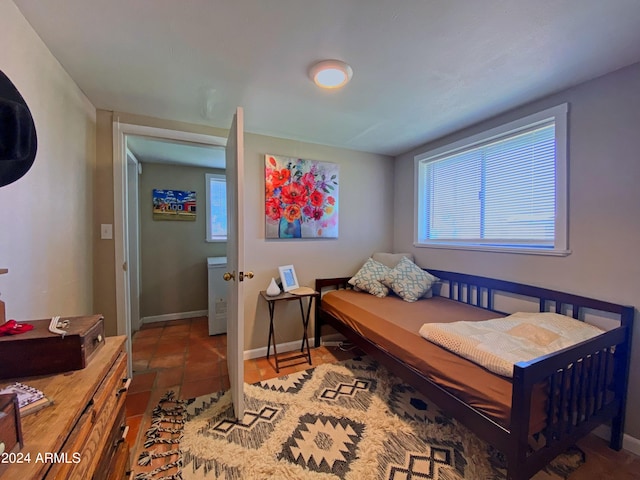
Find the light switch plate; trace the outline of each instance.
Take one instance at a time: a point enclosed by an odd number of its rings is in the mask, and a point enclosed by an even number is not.
[[[101,224],[101,239],[112,239],[113,237],[113,233],[112,224]]]

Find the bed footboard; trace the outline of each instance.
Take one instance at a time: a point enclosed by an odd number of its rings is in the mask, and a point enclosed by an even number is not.
[[[523,478],[529,478],[582,437],[599,425],[623,413],[625,393],[616,387],[616,379],[624,374],[624,350],[626,341],[625,328],[617,328],[573,347],[527,362],[521,362],[514,367],[510,440],[503,450],[511,464],[518,465]],[[528,447],[529,434],[528,430],[533,388],[540,383],[546,384],[546,426],[540,433],[542,440],[540,448],[532,451]],[[622,439],[621,432],[612,432],[611,447],[620,450]]]

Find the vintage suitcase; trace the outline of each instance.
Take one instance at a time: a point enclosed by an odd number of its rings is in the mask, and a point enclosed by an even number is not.
[[[0,379],[60,373],[84,368],[89,362],[95,353],[105,342],[103,317],[98,315],[74,317],[62,317],[59,321],[68,321],[68,325],[64,329],[67,333],[63,336],[48,331],[50,319],[25,321],[35,326],[33,330],[17,335],[0,337]]]

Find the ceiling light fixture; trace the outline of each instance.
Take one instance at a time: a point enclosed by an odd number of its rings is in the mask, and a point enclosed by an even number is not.
[[[317,86],[327,89],[336,89],[342,87],[352,79],[353,72],[352,68],[344,62],[339,60],[323,60],[312,65],[309,71],[309,76]]]

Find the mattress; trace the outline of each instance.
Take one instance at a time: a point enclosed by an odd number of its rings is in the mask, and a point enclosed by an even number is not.
[[[510,379],[497,375],[474,363],[424,339],[418,333],[421,326],[429,322],[480,321],[498,317],[499,314],[442,297],[434,297],[410,303],[394,296],[379,298],[367,293],[350,290],[337,290],[326,293],[322,298],[322,309],[364,337],[375,343],[378,347],[397,358],[433,382],[444,388],[469,405],[484,413],[503,426],[509,428],[511,411],[512,383]],[[530,433],[541,431],[545,424],[544,401],[544,390],[541,386],[533,395]]]

